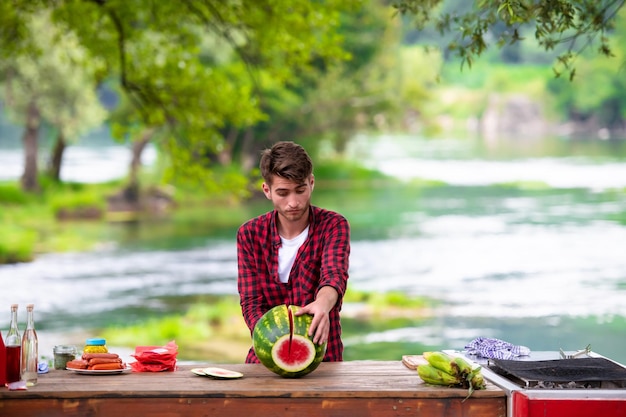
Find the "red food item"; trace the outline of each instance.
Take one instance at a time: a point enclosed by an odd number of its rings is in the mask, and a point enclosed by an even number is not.
[[[118,363],[102,363],[91,365],[89,365],[88,369],[91,370],[113,370],[124,369],[124,365],[120,362],[116,362]]]
[[[136,360],[135,362],[131,362],[130,365],[134,372],[151,372],[174,371],[176,370],[176,359],[178,348],[174,341],[171,341],[164,346],[137,346],[133,355],[132,355]]]
[[[67,362],[66,367],[72,369],[87,369],[88,367],[88,361],[80,359],[74,359],[76,360],[69,361]]]
[[[93,358],[88,361],[89,366],[90,366],[98,364],[106,364],[113,363],[118,364],[123,362],[120,358],[111,359],[107,358]]]
[[[119,355],[114,353],[85,353],[82,355],[82,359],[86,360],[90,360],[96,358],[112,359],[116,359],[119,358]]]

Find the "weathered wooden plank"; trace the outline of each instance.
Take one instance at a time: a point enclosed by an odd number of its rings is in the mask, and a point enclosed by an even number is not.
[[[344,362],[342,363],[322,363],[316,372],[299,379],[284,379],[270,372],[260,365],[235,364],[224,366],[243,373],[245,378],[234,380],[217,380],[197,376],[190,372],[191,366],[182,366],[177,372],[153,373],[136,373],[106,376],[79,375],[68,371],[52,371],[48,374],[40,376],[40,383],[26,392],[6,393],[6,395],[16,395],[20,397],[42,398],[123,397],[191,397],[211,395],[220,396],[253,397],[264,396],[315,397],[319,396],[332,397],[387,397],[391,394],[397,397],[416,398],[463,397],[467,394],[466,390],[425,385],[416,372],[406,368],[399,362]],[[487,390],[474,392],[475,397],[503,396],[504,392],[490,383]]]
[[[314,373],[298,379],[284,379],[270,372],[261,365],[237,364],[220,366],[244,373],[244,378],[233,380],[216,380],[196,375],[189,371],[195,366],[180,366],[176,372],[152,373],[134,373],[104,376],[81,375],[68,371],[54,371],[40,376],[38,385],[26,391],[14,391],[0,390],[0,416],[18,415],[23,416],[87,416],[120,417],[126,415],[138,415],[154,417],[222,415],[284,416],[337,415],[374,416],[469,416],[493,417],[506,415],[506,393],[494,385],[488,383],[488,389],[474,392],[471,398],[465,401],[467,390],[430,386],[423,383],[414,370],[407,369],[401,362],[364,362],[323,363]]]
[[[127,398],[98,398],[100,399],[28,400],[11,400],[0,402],[0,416],[16,415],[32,417],[82,417],[89,416],[110,417],[133,416],[167,417],[234,416],[275,417],[331,416],[342,417],[351,416],[377,417],[392,416],[451,417],[504,417],[506,413],[506,398],[472,399],[464,402],[460,399],[446,399],[342,398],[207,398],[152,398],[141,401]]]

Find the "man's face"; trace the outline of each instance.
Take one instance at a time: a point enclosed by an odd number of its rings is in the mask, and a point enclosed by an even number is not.
[[[296,222],[302,219],[308,212],[314,184],[314,178],[312,174],[304,181],[299,183],[276,176],[274,176],[271,187],[266,183],[263,183],[263,191],[267,198],[271,200],[281,219],[284,220]]]

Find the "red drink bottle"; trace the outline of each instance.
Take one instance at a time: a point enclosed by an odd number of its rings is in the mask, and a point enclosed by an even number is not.
[[[0,333],[0,386],[4,386],[6,384],[6,380],[7,366],[6,368],[7,354],[6,349],[2,337],[1,330]]]
[[[6,384],[16,382],[21,380],[21,340],[17,324],[17,313],[18,305],[14,303],[11,307],[11,317],[10,328],[5,340],[6,358]]]

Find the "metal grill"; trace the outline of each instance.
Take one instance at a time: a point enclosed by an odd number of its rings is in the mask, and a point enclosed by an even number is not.
[[[605,358],[577,358],[575,359],[564,359],[537,361],[503,360],[495,359],[489,360],[489,367],[495,372],[527,388],[537,387],[542,388],[626,388],[626,368]]]

